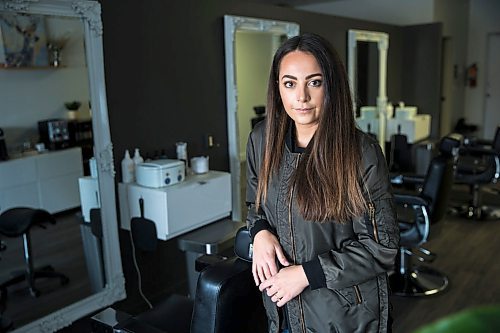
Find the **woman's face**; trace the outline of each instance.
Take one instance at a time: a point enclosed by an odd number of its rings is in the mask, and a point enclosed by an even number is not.
[[[324,98],[323,75],[316,59],[312,54],[301,51],[293,51],[284,56],[280,65],[278,82],[280,95],[285,109],[288,115],[292,118],[296,125],[297,130],[309,128],[316,129],[318,125],[319,117],[322,111],[322,107]]]

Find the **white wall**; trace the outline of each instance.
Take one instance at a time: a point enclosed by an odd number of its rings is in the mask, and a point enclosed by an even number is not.
[[[448,39],[451,54],[447,58],[451,62],[443,64],[444,79],[447,78],[446,73],[453,73],[449,77],[449,82],[445,86],[449,87],[450,95],[446,97],[449,104],[450,113],[441,115],[441,121],[446,121],[446,124],[441,124],[441,128],[444,129],[441,134],[444,135],[453,129],[459,118],[464,117],[464,110],[465,90],[464,79],[467,54],[467,44],[469,24],[468,18],[469,6],[469,0],[436,0],[434,8],[434,21],[443,23],[443,37]]]
[[[0,69],[0,127],[4,129],[7,146],[11,153],[22,148],[22,143],[28,141],[32,143],[38,142],[38,121],[51,118],[67,118],[67,113],[63,103],[76,100],[83,102],[79,112],[79,118],[85,119],[90,117],[88,105],[89,97],[89,84],[85,59],[83,39],[83,25],[79,19],[47,17],[45,21],[47,40],[62,39],[68,39],[62,51],[62,67],[56,68],[40,68]]]
[[[467,66],[476,63],[478,67],[477,87],[466,87],[465,92],[465,117],[471,123],[477,124],[481,126],[483,123],[483,117],[485,97],[485,80],[487,37],[489,33],[500,32],[500,1],[494,0],[470,0],[469,24],[468,39]]]

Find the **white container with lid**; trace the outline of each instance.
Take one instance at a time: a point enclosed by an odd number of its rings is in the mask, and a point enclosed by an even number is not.
[[[150,162],[140,163],[136,165],[136,181],[139,185],[148,187],[157,188],[163,187],[176,184],[184,180],[185,176],[185,165],[183,161],[172,159],[162,159],[156,160]]]

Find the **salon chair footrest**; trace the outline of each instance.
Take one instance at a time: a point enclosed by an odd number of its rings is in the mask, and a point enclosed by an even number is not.
[[[414,266],[405,274],[399,274],[396,272],[389,276],[390,285],[393,294],[397,296],[426,296],[435,294],[446,289],[449,283],[447,276],[446,276],[438,271],[426,266]]]
[[[191,319],[193,308],[193,301],[186,296],[173,294],[166,299],[149,310],[135,317],[134,318],[141,322],[167,333],[186,333],[190,332]]]
[[[0,313],[0,332],[6,332],[13,328],[13,322],[9,319],[5,317],[3,317]]]

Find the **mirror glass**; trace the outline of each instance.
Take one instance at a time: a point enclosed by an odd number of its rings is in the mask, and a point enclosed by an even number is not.
[[[357,110],[356,111],[356,116],[360,117],[360,106],[375,106],[377,102],[379,75],[378,70],[379,65],[378,61],[378,48],[376,43],[364,41],[358,41],[356,46],[357,50],[356,63],[357,63],[356,80],[357,87],[353,87],[355,94]]]
[[[0,214],[17,207],[43,208],[54,216],[57,223],[36,224],[24,235],[10,235],[0,232],[0,238],[6,248],[0,253],[1,319],[5,322],[11,322],[15,332],[34,331],[55,331],[92,312],[125,297],[116,225],[113,164],[105,95],[102,47],[102,28],[99,3],[91,1],[72,3],[66,1],[10,2],[0,1],[0,98],[2,105],[0,112],[0,124],[3,134],[0,139]],[[35,290],[30,290],[26,281],[12,281],[12,277],[25,271],[30,264],[26,259],[27,247],[29,243],[31,263],[34,271],[61,273],[55,278],[36,278],[34,284]]]
[[[276,50],[284,40],[299,34],[299,25],[295,23],[225,15],[226,88],[228,123],[228,136],[232,190],[232,220],[241,221],[246,217],[245,193],[246,189],[246,145],[248,136],[253,126],[265,116],[265,108],[267,97],[267,85],[273,57]]]
[[[383,152],[385,149],[385,141],[387,118],[387,97],[386,88],[387,66],[387,54],[389,39],[388,33],[358,30],[348,30],[348,73],[352,91],[355,116],[359,127],[363,130],[376,136]],[[364,108],[365,112],[362,111],[362,107],[371,106],[371,108]]]

